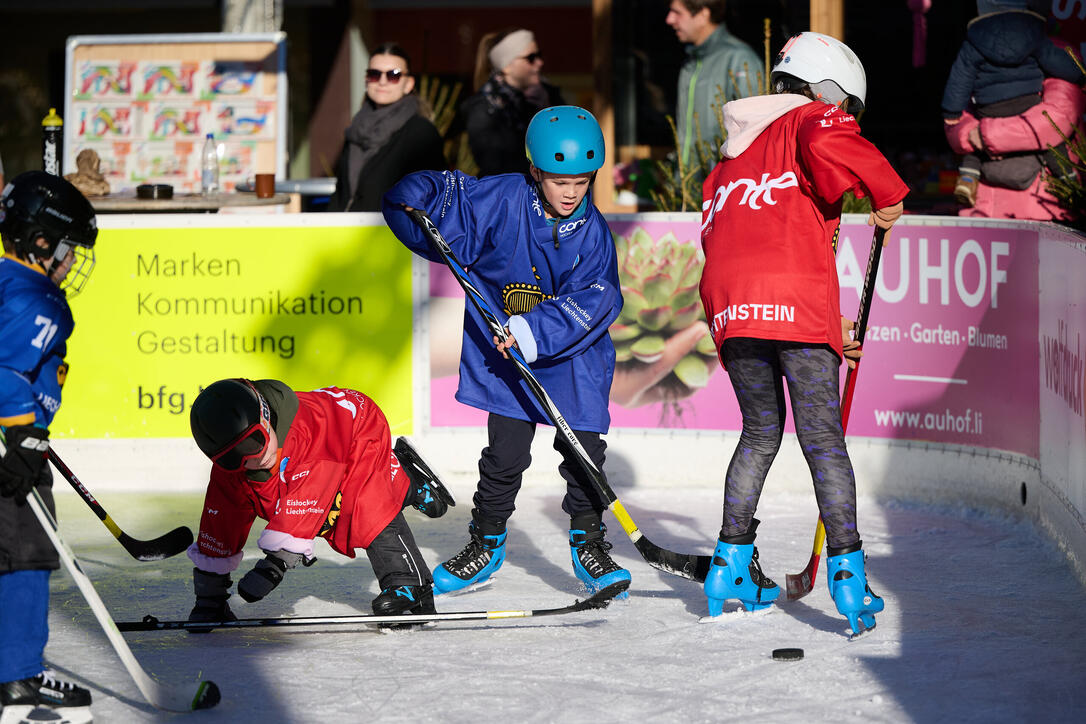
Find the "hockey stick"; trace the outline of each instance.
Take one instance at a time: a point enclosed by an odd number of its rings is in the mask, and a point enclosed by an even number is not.
[[[118,622],[118,629],[122,631],[152,631],[221,628],[243,628],[277,626],[361,625],[394,625],[448,621],[493,620],[515,619],[559,615],[605,608],[613,598],[628,589],[629,581],[621,581],[604,588],[588,599],[576,601],[572,604],[557,608],[526,610],[471,611],[428,614],[382,615],[363,614],[359,615],[307,617],[255,618],[219,622],[161,621],[149,614],[142,621]]]
[[[660,570],[697,581],[704,581],[712,561],[709,555],[682,554],[659,547],[642,534],[599,470],[586,453],[555,404],[529,367],[518,348],[514,346],[507,350],[509,356],[537,400],[557,430],[561,431],[580,464],[596,486],[623,528],[647,563]],[[444,237],[424,211],[413,209],[406,212],[426,231],[432,246],[439,254],[457,279],[468,298],[486,322],[492,334],[502,341],[507,339],[505,328],[490,308],[489,304],[470,280],[465,269],[456,258]]]
[[[141,540],[130,537],[113,521],[111,517],[50,446],[48,456],[51,463],[71,485],[112,534],[133,557],[141,561],[156,561],[176,555],[186,550],[193,542],[194,538],[190,529],[182,526],[152,540]],[[0,431],[0,441],[7,440]]]
[[[152,540],[141,540],[130,537],[114,522],[108,513],[68,467],[50,446],[48,455],[51,463],[71,485],[97,516],[131,556],[141,561],[156,561],[176,555],[186,550],[194,541],[193,533],[189,528],[182,526]]]
[[[146,701],[157,708],[170,711],[186,711],[211,708],[220,701],[221,695],[217,685],[208,680],[190,684],[169,685],[152,679],[140,665],[124,640],[89,578],[80,566],[71,550],[60,537],[56,521],[49,512],[38,491],[32,488],[26,500],[48,536],[122,662]]]
[[[866,332],[874,290],[886,229],[877,226],[873,238],[856,323],[855,340],[859,342],[861,351]],[[806,567],[799,574],[786,574],[786,594],[788,601],[796,600],[810,593],[813,587],[825,539],[825,528],[821,515],[817,521],[812,553]],[[862,358],[856,358],[856,366],[847,370],[841,410],[843,433],[847,427],[857,376]]]

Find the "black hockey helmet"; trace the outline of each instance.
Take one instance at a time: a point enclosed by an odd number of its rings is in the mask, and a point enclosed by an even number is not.
[[[94,246],[98,232],[94,209],[78,189],[65,179],[42,171],[30,171],[17,175],[0,193],[0,234],[12,247],[17,257],[33,264],[46,265],[51,259],[53,271],[61,264],[71,250],[76,256],[71,268],[61,279],[53,279],[72,296],[81,289],[94,265]],[[37,243],[40,238],[47,242],[44,248]]]
[[[203,390],[194,401],[190,413],[190,425],[193,437],[199,447],[214,463],[227,470],[234,471],[242,469],[246,460],[264,455],[269,443],[272,429],[271,412],[268,403],[248,379],[234,378],[215,382]]]

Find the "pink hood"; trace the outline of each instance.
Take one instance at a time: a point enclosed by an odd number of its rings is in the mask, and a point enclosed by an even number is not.
[[[719,150],[724,158],[735,158],[745,151],[762,132],[776,120],[794,109],[815,101],[796,94],[780,94],[756,96],[734,100],[727,103],[722,107],[724,126],[727,137]]]

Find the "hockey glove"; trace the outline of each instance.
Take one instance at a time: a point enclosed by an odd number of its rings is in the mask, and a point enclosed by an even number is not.
[[[287,570],[294,568],[300,563],[311,565],[311,560],[307,560],[303,555],[282,550],[267,553],[265,559],[258,561],[254,568],[242,578],[238,585],[238,593],[246,602],[254,602],[262,599],[278,586]]]
[[[206,572],[194,567],[193,574],[196,602],[187,619],[193,622],[211,622],[232,621],[237,619],[226,602],[230,595],[229,590],[232,580],[228,574],[218,574]],[[187,629],[192,633],[206,633],[211,631],[207,629]]]
[[[14,425],[6,428],[5,435],[6,452],[0,460],[0,495],[22,499],[34,488],[46,463],[49,446],[47,429],[31,425]]]

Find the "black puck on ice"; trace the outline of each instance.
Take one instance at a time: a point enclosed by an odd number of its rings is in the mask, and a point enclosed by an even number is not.
[[[795,660],[801,660],[804,656],[804,650],[801,648],[779,648],[772,651],[772,658],[776,660],[790,661]]]

